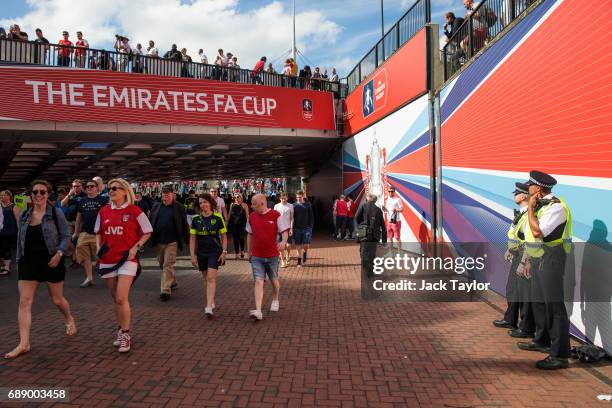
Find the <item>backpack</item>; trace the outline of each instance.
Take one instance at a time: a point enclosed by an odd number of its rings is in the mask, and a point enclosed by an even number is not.
[[[573,347],[570,351],[572,358],[576,358],[585,363],[590,363],[597,362],[605,358],[607,352],[593,345],[589,344],[585,344],[577,347]]]

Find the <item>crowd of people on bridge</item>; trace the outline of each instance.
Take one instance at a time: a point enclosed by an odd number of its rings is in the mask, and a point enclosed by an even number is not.
[[[294,203],[289,203],[289,195],[285,192],[269,196],[259,192],[247,193],[236,183],[229,197],[222,197],[218,187],[209,188],[207,192],[196,194],[195,189],[181,195],[172,184],[162,184],[160,198],[153,191],[145,196],[124,179],[116,178],[105,184],[99,176],[89,180],[74,179],[70,189],[53,190],[51,184],[44,180],[34,180],[27,194],[14,194],[8,190],[1,191],[0,243],[1,275],[10,274],[12,251],[16,249],[16,265],[20,298],[18,315],[20,342],[5,358],[14,358],[30,351],[31,311],[35,292],[39,283],[46,283],[52,300],[64,317],[67,336],[75,336],[77,327],[68,302],[63,293],[63,284],[66,274],[64,257],[72,256],[76,266],[82,266],[86,276],[80,287],[86,288],[94,285],[94,271],[105,281],[110,293],[117,323],[117,331],[112,344],[123,354],[131,349],[131,311],[129,301],[130,290],[141,271],[139,257],[147,242],[155,248],[161,272],[159,299],[167,302],[178,284],[175,269],[177,256],[184,248],[188,249],[192,265],[202,274],[206,300],[203,314],[210,318],[214,317],[217,273],[225,263],[228,253],[228,230],[232,236],[235,260],[249,260],[252,269],[255,308],[248,313],[256,322],[263,319],[264,281],[269,279],[274,290],[269,312],[277,312],[280,307],[280,291],[279,268],[288,268],[297,257],[297,267],[305,266],[314,224],[313,207],[303,191],[296,191]]]
[[[491,39],[499,31],[495,27],[502,29],[506,27],[525,10],[537,1],[536,0],[494,1],[486,1],[462,0],[466,11],[464,17],[458,17],[452,12],[446,13],[443,28],[445,48],[449,59],[456,65],[462,65],[473,55],[479,52]],[[471,20],[471,26],[467,22]]]
[[[115,34],[114,52],[90,49],[90,43],[84,38],[82,30],[76,32],[77,39],[73,42],[68,31],[63,31],[56,45],[52,45],[39,27],[35,30],[36,38],[32,39],[16,24],[12,24],[8,33],[0,26],[0,39],[32,43],[44,48],[42,55],[35,53],[34,63],[49,63],[53,65],[54,56],[57,66],[108,70],[125,72],[148,73],[165,75],[168,71],[154,62],[158,60],[180,63],[179,74],[183,77],[193,77],[238,82],[251,82],[255,84],[263,84],[270,81],[264,81],[263,74],[279,74],[283,85],[318,90],[331,88],[324,84],[340,82],[335,68],[331,68],[328,75],[328,68],[311,67],[307,64],[300,70],[297,61],[293,58],[286,58],[281,69],[274,69],[274,62],[269,62],[266,56],[262,56],[255,64],[246,78],[241,77],[238,57],[231,52],[226,52],[219,48],[216,55],[210,59],[201,47],[198,51],[197,57],[192,57],[185,48],[179,48],[176,44],[172,44],[171,49],[164,53],[160,51],[153,40],[149,40],[146,49],[139,43],[132,47],[129,38],[123,35]],[[49,51],[56,55],[46,56]]]

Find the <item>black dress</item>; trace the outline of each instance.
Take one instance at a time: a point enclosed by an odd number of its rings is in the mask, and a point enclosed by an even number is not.
[[[49,268],[48,263],[54,255],[49,254],[44,238],[41,224],[34,226],[30,225],[26,227],[24,253],[18,264],[18,279],[23,280],[54,283],[63,282],[65,278],[65,268],[63,256],[55,268]]]

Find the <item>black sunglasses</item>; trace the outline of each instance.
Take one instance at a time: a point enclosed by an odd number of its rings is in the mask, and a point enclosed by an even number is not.
[[[32,195],[40,195],[42,196],[47,194],[47,190],[32,190]]]
[[[122,187],[118,186],[114,186],[110,187],[110,190],[113,191],[122,190],[126,190]]]
[[[89,185],[86,185],[86,188],[94,188],[98,186],[94,184],[93,184]]]

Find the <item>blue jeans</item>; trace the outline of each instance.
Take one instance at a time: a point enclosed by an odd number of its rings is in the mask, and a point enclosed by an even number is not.
[[[267,276],[271,280],[278,279],[279,257],[263,258],[252,256],[251,259],[251,263],[253,278],[254,281],[259,280],[265,280]]]

